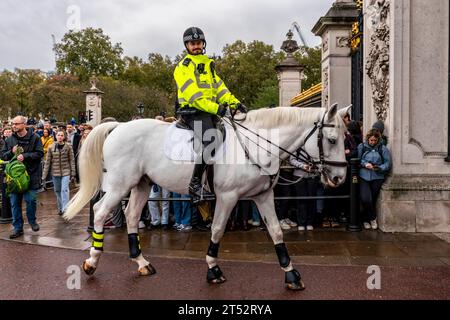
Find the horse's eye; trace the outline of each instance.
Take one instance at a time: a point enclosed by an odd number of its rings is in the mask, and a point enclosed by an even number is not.
[[[336,145],[336,139],[330,138],[328,140],[330,144],[334,145],[335,143]]]

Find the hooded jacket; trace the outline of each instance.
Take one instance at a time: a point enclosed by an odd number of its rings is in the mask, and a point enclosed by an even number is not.
[[[368,181],[383,179],[384,180],[389,171],[391,167],[391,155],[388,149],[381,141],[376,145],[371,147],[367,141],[358,145],[358,156],[361,160],[360,177],[365,180]],[[372,163],[372,164],[377,166],[379,168],[376,170],[371,170],[364,168],[368,163]]]

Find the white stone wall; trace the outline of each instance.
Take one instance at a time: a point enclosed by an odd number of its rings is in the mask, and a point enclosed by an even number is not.
[[[349,41],[350,35],[350,27],[336,27],[332,26],[322,36],[322,41],[323,45],[322,52],[322,105],[327,108],[337,102],[340,109],[351,104],[351,62]]]
[[[393,136],[392,147],[395,154],[395,174],[445,174],[450,175],[450,164],[443,161],[447,154],[448,106],[448,0],[393,0],[391,7],[392,13],[391,48],[391,99],[388,125]]]
[[[386,122],[386,134],[389,138],[389,146],[393,159],[393,168],[391,176],[383,187],[380,199],[378,216],[381,229],[385,231],[430,232],[450,232],[450,163],[443,161],[447,154],[448,106],[448,64],[449,0],[390,0],[390,22],[389,93],[390,97]],[[365,74],[364,87],[364,128],[366,132],[377,119],[373,107],[373,91],[369,78]],[[364,42],[366,59],[370,50],[371,29],[369,23],[372,1],[365,1],[365,27]]]

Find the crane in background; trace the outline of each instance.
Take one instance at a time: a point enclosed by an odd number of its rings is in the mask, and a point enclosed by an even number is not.
[[[300,27],[298,23],[294,21],[292,24],[292,26],[296,31],[301,41],[303,46],[308,47],[309,47],[302,32],[301,31]]]

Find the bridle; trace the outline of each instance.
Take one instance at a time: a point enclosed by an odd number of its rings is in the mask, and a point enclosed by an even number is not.
[[[346,167],[348,165],[347,161],[334,161],[326,160],[325,157],[323,143],[324,136],[323,133],[323,128],[334,128],[337,126],[333,124],[327,124],[323,122],[327,113],[324,114],[321,121],[315,122],[314,126],[305,139],[302,146],[300,146],[297,153],[302,155],[303,159],[299,159],[305,162],[309,165],[317,172],[324,176],[330,181],[333,182],[333,181],[329,175],[329,169],[325,166]],[[314,160],[309,154],[303,147],[309,139],[314,134],[317,129],[318,131],[317,140],[317,144],[319,151],[319,160]]]
[[[274,143],[241,124],[232,117],[230,119],[231,124],[239,138],[239,134],[237,130],[236,125],[257,136],[257,137],[266,141],[280,150],[310,166],[312,173],[316,172],[323,176],[331,182],[333,182],[329,174],[329,169],[325,166],[347,167],[348,163],[345,161],[334,161],[326,160],[324,152],[323,141],[324,137],[323,132],[323,128],[335,128],[337,125],[324,123],[327,112],[325,112],[321,120],[314,123],[314,126],[308,134],[303,142],[302,146],[298,147],[297,154],[295,154]],[[319,151],[319,159],[315,160],[304,148],[304,146],[307,142],[318,129],[317,144]],[[242,142],[240,138],[239,140],[248,159],[249,155],[247,147]],[[273,155],[273,153],[259,145],[259,143],[252,140],[247,137],[245,138],[254,143],[259,147],[264,149],[268,152]],[[256,164],[258,167],[262,167],[260,165]],[[238,121],[242,121],[245,119],[241,119]]]

